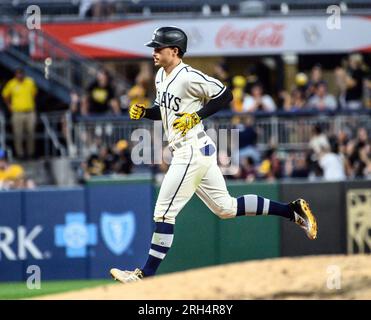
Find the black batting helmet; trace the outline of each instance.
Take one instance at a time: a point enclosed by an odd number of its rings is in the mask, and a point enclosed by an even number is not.
[[[185,54],[187,47],[187,36],[184,31],[176,27],[160,27],[155,30],[152,37],[151,41],[145,44],[146,46],[156,48],[173,47],[177,47]]]

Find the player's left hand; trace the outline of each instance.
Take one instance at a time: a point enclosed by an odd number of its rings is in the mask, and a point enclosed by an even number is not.
[[[173,124],[173,128],[178,131],[181,132],[182,136],[185,136],[190,129],[191,129],[201,121],[201,120],[197,113],[191,113],[193,114],[185,113],[176,113],[176,116],[179,116],[179,118],[175,120]]]

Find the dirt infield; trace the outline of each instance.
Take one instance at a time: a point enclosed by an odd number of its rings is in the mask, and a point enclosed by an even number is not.
[[[237,263],[170,274],[147,279],[141,282],[124,285],[116,284],[41,297],[45,299],[127,299],[131,300],[152,299],[250,299],[371,299],[371,255],[355,255],[351,256],[335,255],[333,256],[317,256],[298,258],[285,258]]]

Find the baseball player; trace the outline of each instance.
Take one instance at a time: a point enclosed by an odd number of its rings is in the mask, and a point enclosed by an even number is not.
[[[144,118],[155,120],[162,120],[164,129],[169,141],[169,146],[173,156],[171,164],[164,178],[155,207],[154,214],[155,227],[147,260],[145,265],[132,271],[122,270],[115,268],[110,270],[112,277],[123,283],[137,281],[143,278],[153,276],[166,255],[172,244],[174,236],[174,225],[178,214],[195,193],[215,215],[223,219],[229,219],[242,216],[275,215],[291,220],[304,229],[309,239],[315,239],[317,235],[317,222],[306,201],[302,199],[298,199],[287,204],[274,201],[253,194],[243,195],[237,198],[232,197],[227,190],[225,181],[221,171],[217,164],[216,146],[211,138],[205,133],[202,121],[230,103],[233,97],[230,90],[218,80],[203,73],[182,62],[182,58],[187,49],[187,37],[184,31],[175,27],[162,27],[155,30],[152,39],[146,46],[153,48],[154,65],[160,67],[155,77],[156,93],[156,99],[152,108],[147,109],[142,105],[138,104],[132,105],[129,109],[130,119],[137,120]]]

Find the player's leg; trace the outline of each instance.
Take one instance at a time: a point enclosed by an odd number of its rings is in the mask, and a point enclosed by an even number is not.
[[[284,217],[288,219],[294,219],[294,215],[288,204],[278,202],[253,194],[244,195],[237,198],[232,197],[227,190],[226,183],[219,167],[214,164],[207,172],[203,178],[196,192],[196,193],[216,215],[223,219],[232,218],[244,215],[252,216],[261,215],[276,215]]]
[[[174,226],[176,217],[186,203],[190,200],[202,178],[208,168],[197,160],[197,156],[191,149],[190,152],[184,152],[184,158],[174,159],[167,172],[162,183],[158,198],[156,203],[154,216],[155,226],[147,261],[142,268],[134,271],[123,271],[116,269],[111,269],[111,273],[114,278],[122,282],[127,282],[136,281],[142,277],[153,276],[166,256],[173,242],[174,236]]]
[[[168,171],[162,183],[161,187],[155,208],[154,220],[156,225],[152,239],[151,248],[149,252],[149,256],[147,261],[142,270],[146,276],[151,276],[155,274],[160,264],[165,257],[172,244],[174,236],[174,226],[178,213],[182,210],[186,203],[190,200],[207,169],[205,165],[197,160],[198,154],[192,151],[185,154],[184,158],[180,157],[173,162]],[[191,154],[193,159],[188,162],[186,159]]]
[[[220,169],[217,165],[212,165],[206,173],[196,191],[196,193],[211,210],[222,219],[233,218],[242,216],[276,215],[295,222],[304,229],[310,239],[316,239],[317,227],[316,221],[305,200],[299,199],[290,203],[283,203],[271,200],[257,195],[251,194],[243,195],[237,198],[232,197],[228,192],[225,181]]]

